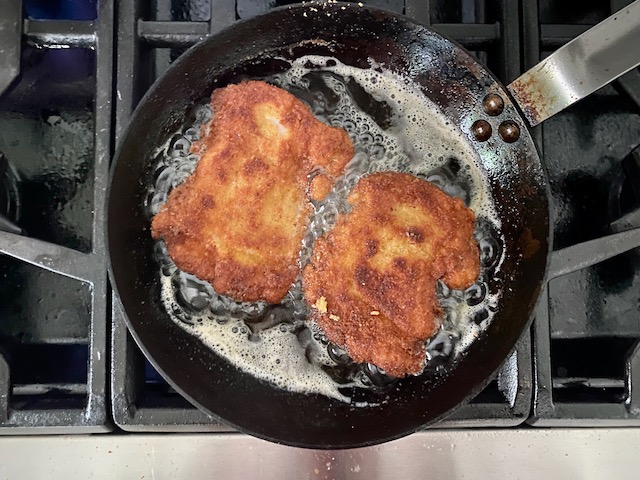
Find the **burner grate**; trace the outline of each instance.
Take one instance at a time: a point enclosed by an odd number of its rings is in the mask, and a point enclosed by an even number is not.
[[[639,341],[640,337],[640,258],[638,254],[640,245],[640,223],[621,222],[622,186],[625,182],[623,164],[630,151],[640,143],[640,117],[638,109],[624,95],[634,94],[630,86],[639,71],[633,71],[616,82],[617,86],[607,86],[534,129],[534,135],[547,167],[554,207],[555,252],[551,264],[552,278],[542,295],[534,325],[534,402],[530,423],[537,426],[591,426],[639,423],[640,417],[633,379],[640,371]],[[543,57],[630,2],[612,1],[610,5],[589,3],[578,8],[545,0],[527,0],[523,4],[524,67],[531,67]],[[609,236],[620,231],[619,237]]]
[[[107,286],[104,235],[104,198],[113,143],[119,139],[136,105],[154,80],[190,45],[238,20],[289,0],[63,0],[53,2],[22,0],[0,5],[0,242],[0,424],[0,434],[109,432],[112,421],[126,431],[230,431],[188,403],[151,368],[127,331],[122,315]],[[532,333],[526,332],[494,381],[469,404],[438,425],[442,428],[513,426],[527,422],[536,426],[638,425],[640,421],[636,376],[640,375],[640,198],[637,188],[640,172],[640,69],[636,69],[532,131],[548,170],[554,207],[555,252],[550,267],[553,278],[542,295]],[[369,4],[404,13],[461,43],[505,83],[630,1],[588,2],[578,7],[553,0],[457,0],[367,0]],[[107,321],[112,320],[110,352],[107,343]],[[117,67],[113,66],[113,48],[117,47]],[[111,362],[110,385],[106,367]]]
[[[105,432],[111,429],[107,403],[107,310],[108,300],[103,232],[103,208],[111,146],[111,120],[113,5],[109,1],[69,0],[51,3],[24,0],[24,10],[31,18],[23,19],[23,2],[4,2],[0,7],[0,40],[2,44],[0,78],[0,149],[13,166],[3,169],[2,182],[10,185],[9,200],[3,202],[2,214],[16,222],[23,231],[22,235],[0,231],[0,316],[3,320],[0,326],[0,434],[63,433]]]

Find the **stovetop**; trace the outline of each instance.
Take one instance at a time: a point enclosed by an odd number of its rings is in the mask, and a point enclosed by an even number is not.
[[[226,427],[193,407],[162,379],[145,359],[128,332],[107,281],[104,236],[104,201],[111,155],[137,103],[154,80],[190,45],[234,22],[288,2],[269,0],[59,0],[55,2],[25,0],[0,6],[0,65],[0,199],[1,229],[0,236],[0,433],[83,433],[103,431],[228,431]],[[555,250],[566,249],[551,263],[565,274],[550,281],[542,297],[532,329],[524,334],[494,380],[483,392],[436,428],[540,426],[638,425],[640,420],[634,376],[640,374],[640,247],[601,262],[595,261],[616,248],[605,236],[640,226],[640,148],[640,72],[636,70],[532,130],[548,173],[553,203]],[[492,1],[488,0],[369,0],[364,3],[406,14],[461,43],[506,84],[543,57],[630,1],[584,2],[579,5],[549,0]],[[596,241],[570,250],[574,244]]]

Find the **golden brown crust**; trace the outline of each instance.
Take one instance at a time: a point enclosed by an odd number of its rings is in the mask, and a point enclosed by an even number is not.
[[[165,239],[170,255],[178,267],[212,283],[216,291],[242,301],[264,300],[274,304],[281,300],[298,274],[297,259],[310,214],[309,195],[321,198],[329,191],[311,192],[311,173],[316,169],[329,185],[353,156],[353,147],[345,131],[320,123],[302,102],[287,92],[264,82],[251,81],[215,90],[212,95],[213,120],[203,128],[203,139],[192,146],[192,152],[204,153],[194,172],[186,181],[171,192],[167,202],[152,221],[152,236]]]
[[[424,343],[440,326],[442,311],[435,295],[435,283],[440,278],[452,288],[467,288],[479,277],[479,249],[473,236],[475,215],[461,200],[450,197],[430,183],[407,174],[385,172],[372,174],[360,180],[348,198],[353,210],[347,215],[341,216],[329,234],[316,241],[311,263],[304,268],[303,284],[313,317],[331,341],[345,348],[354,361],[373,363],[391,375],[399,377],[422,372],[425,358]]]

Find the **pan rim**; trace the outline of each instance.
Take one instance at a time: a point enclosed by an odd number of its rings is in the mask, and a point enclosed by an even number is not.
[[[129,126],[135,122],[143,105],[153,96],[155,89],[171,69],[178,69],[187,59],[189,53],[202,45],[213,41],[226,31],[240,24],[246,24],[269,15],[274,15],[283,11],[303,11],[312,8],[347,8],[354,10],[376,11],[401,20],[406,23],[423,27],[454,46],[469,56],[466,49],[453,40],[442,36],[424,24],[409,17],[378,8],[348,3],[337,2],[328,4],[289,5],[273,9],[256,17],[236,21],[223,30],[193,45],[171,65],[165,74],[157,78],[140,100],[128,121],[127,128],[123,131],[113,156],[113,160],[109,170],[108,187],[105,197],[104,210],[106,214],[104,233],[108,274],[119,309],[130,333],[145,356],[167,382],[193,404],[217,420],[247,434],[277,443],[306,448],[336,449],[365,447],[397,439],[433,425],[453,413],[471,400],[493,380],[502,363],[493,369],[493,373],[477,384],[475,388],[469,390],[464,400],[442,414],[412,429],[401,433],[356,444],[309,444],[290,442],[270,437],[251,430],[218,416],[188,394],[164,371],[148,350],[130,319],[122,302],[119,288],[113,267],[109,223],[109,205],[114,192],[112,187],[116,169],[122,154]],[[530,314],[521,331],[519,337],[531,326],[536,310],[541,300],[548,278],[553,240],[553,227],[550,221],[547,221],[548,230],[546,260],[541,285]],[[547,219],[550,220],[550,188],[546,171],[536,147],[535,153],[542,168],[546,198],[546,209]],[[487,69],[476,62],[482,69],[485,74],[492,78],[503,91],[508,94],[507,88]],[[510,349],[511,353],[518,341]],[[530,127],[524,122],[528,131]]]

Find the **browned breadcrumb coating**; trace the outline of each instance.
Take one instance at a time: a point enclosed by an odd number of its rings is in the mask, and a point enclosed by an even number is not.
[[[165,240],[170,256],[179,268],[211,283],[217,292],[241,301],[263,300],[272,303],[281,301],[298,274],[297,259],[310,214],[310,198],[320,199],[327,194],[333,182],[353,155],[353,145],[344,130],[328,126],[317,120],[306,106],[292,94],[264,82],[250,81],[215,90],[210,101],[214,114],[213,120],[203,128],[203,139],[192,146],[192,151],[203,154],[192,176],[170,193],[168,200],[152,221],[152,236]]]
[[[469,287],[479,276],[479,249],[473,235],[475,215],[460,199],[452,198],[432,184],[408,174],[385,172],[372,174],[360,180],[347,199],[353,211],[340,217],[332,230],[316,241],[311,263],[304,268],[303,285],[313,318],[331,341],[344,348],[355,362],[371,362],[396,377],[420,373],[425,367],[425,341],[439,329],[443,312],[437,300],[435,288],[437,279],[442,279],[450,288],[463,289]]]

